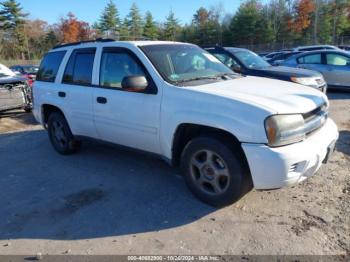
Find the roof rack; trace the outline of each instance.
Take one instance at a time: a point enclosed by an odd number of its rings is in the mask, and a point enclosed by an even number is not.
[[[113,39],[108,39],[102,38],[98,38],[94,40],[90,40],[77,42],[62,44],[57,45],[52,48],[53,49],[55,49],[65,47],[78,45],[86,43],[104,42],[113,42],[117,40]]]

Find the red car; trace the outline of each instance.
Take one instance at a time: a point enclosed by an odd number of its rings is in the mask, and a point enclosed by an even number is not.
[[[16,66],[11,66],[10,69],[15,72],[17,72],[23,76],[28,79],[29,86],[31,87],[33,84],[36,78],[36,75],[38,71],[39,67],[35,65],[14,65]]]

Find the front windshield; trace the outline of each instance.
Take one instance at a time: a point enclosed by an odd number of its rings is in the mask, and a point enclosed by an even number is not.
[[[242,64],[248,68],[254,69],[267,67],[271,65],[259,56],[256,54],[250,51],[247,51],[243,50],[245,51],[240,51],[234,52],[234,55],[239,59]]]
[[[165,80],[174,84],[193,81],[204,80],[219,80],[220,76],[229,75],[235,75],[233,72],[212,55],[198,47],[193,45],[183,44],[164,44],[162,45],[150,45],[141,47],[141,48]]]

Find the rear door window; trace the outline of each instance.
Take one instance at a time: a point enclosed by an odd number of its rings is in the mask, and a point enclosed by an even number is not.
[[[66,51],[58,51],[56,52],[51,52],[45,55],[44,59],[41,63],[36,79],[37,81],[50,82],[54,82],[61,63],[65,54],[66,54]]]
[[[321,53],[317,53],[319,54],[314,54],[303,56],[297,59],[298,63],[301,64],[321,64],[322,62]]]
[[[95,55],[96,49],[94,48],[90,48],[88,49],[78,49],[73,51],[66,67],[62,82],[67,84],[86,85],[92,85],[92,74]]]

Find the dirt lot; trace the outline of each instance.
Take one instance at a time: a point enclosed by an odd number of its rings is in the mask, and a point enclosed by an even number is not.
[[[85,142],[80,154],[64,157],[54,152],[44,131],[35,123],[30,115],[14,112],[0,118],[0,254],[17,254],[30,255],[39,253],[46,254],[229,254],[350,254],[350,93],[331,93],[331,115],[338,125],[340,134],[335,153],[330,163],[324,165],[316,175],[303,183],[294,187],[262,192],[252,191],[236,204],[219,210],[206,206],[191,196],[178,172],[156,158],[93,142]]]

